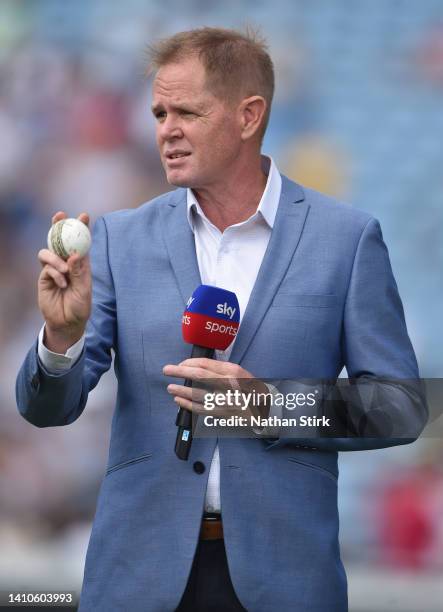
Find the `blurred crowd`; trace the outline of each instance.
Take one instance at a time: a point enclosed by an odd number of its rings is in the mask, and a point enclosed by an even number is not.
[[[38,431],[20,418],[15,407],[14,386],[15,374],[43,323],[36,304],[37,253],[45,244],[51,216],[60,209],[75,217],[82,211],[90,212],[92,221],[108,211],[135,206],[170,188],[165,181],[156,150],[150,107],[149,79],[144,75],[143,48],[152,38],[199,25],[241,26],[245,19],[237,4],[228,2],[223,13],[216,3],[190,2],[185,15],[177,2],[143,2],[109,3],[3,0],[0,4],[0,542],[31,547],[37,541],[53,541],[77,525],[90,525],[105,464],[115,393],[114,377],[109,373],[92,394],[84,415],[70,427]],[[410,332],[424,376],[442,376],[440,320],[443,208],[441,171],[441,133],[430,125],[440,126],[443,100],[443,27],[435,27],[436,17],[443,23],[443,7],[433,1],[426,4],[395,2],[377,5],[370,15],[365,2],[312,3],[281,1],[281,10],[271,13],[264,3],[257,2],[254,24],[261,25],[276,65],[277,91],[264,151],[273,156],[281,170],[296,180],[359,206],[381,219],[404,302]],[[443,568],[443,442],[434,438],[409,448],[341,458],[341,538],[344,555],[352,561],[420,571]]]

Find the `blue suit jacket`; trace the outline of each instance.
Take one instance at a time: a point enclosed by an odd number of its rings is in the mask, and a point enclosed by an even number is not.
[[[209,468],[217,439],[194,439],[189,462],[178,461],[174,453],[176,410],[167,391],[162,366],[188,358],[190,349],[182,341],[180,322],[186,301],[200,282],[193,236],[186,219],[186,190],[176,189],[136,209],[113,212],[95,223],[91,258],[93,270],[93,312],[87,328],[85,351],[70,372],[52,376],[38,363],[37,342],[29,352],[18,375],[16,390],[19,410],[23,417],[38,427],[66,425],[78,418],[84,409],[88,394],[111,364],[111,348],[115,349],[115,371],[118,381],[118,395],[113,419],[107,471],[102,484],[87,555],[80,612],[171,612],[176,608],[186,584],[198,540]],[[368,375],[416,379],[419,373],[405,325],[402,307],[378,223],[368,215],[283,178],[282,193],[272,235],[230,358],[260,378],[336,378],[345,364],[350,377]],[[339,556],[337,494],[337,451],[370,448],[395,444],[395,440],[316,439],[315,450],[305,441],[285,438],[277,440],[219,438],[222,514],[228,563],[235,591],[246,609],[256,612],[342,612],[347,609],[346,576]],[[203,474],[197,474],[192,467],[197,459],[207,467]]]

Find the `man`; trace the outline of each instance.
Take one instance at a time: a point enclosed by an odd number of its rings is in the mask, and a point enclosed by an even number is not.
[[[234,31],[205,28],[175,35],[152,48],[153,106],[160,155],[169,183],[179,188],[135,209],[108,214],[95,223],[91,258],[94,278],[92,283],[88,258],[71,257],[66,263],[45,249],[40,252],[39,305],[46,323],[17,376],[17,403],[22,416],[39,427],[69,424],[81,415],[89,393],[109,366],[114,348],[118,393],[112,428],[108,469],[101,488],[87,556],[80,611],[249,610],[253,611],[342,612],[347,609],[346,578],[339,554],[337,496],[337,451],[379,447],[411,440],[320,439],[308,441],[287,437],[258,439],[194,438],[189,461],[179,461],[173,451],[176,433],[174,403],[193,410],[188,388],[179,379],[219,378],[335,379],[345,365],[350,377],[418,378],[417,365],[407,333],[401,305],[378,223],[369,216],[281,177],[273,161],[259,154],[270,111],[274,85],[272,62],[262,42]],[[243,318],[234,345],[215,359],[188,359],[190,349],[181,340],[180,319],[188,298],[201,281],[236,292]],[[65,217],[60,211],[52,221]]]

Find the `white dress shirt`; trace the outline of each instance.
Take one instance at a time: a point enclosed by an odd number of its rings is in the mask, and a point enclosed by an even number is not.
[[[194,235],[197,258],[202,283],[220,287],[234,292],[238,298],[240,309],[240,322],[245,311],[270,238],[280,198],[282,179],[272,159],[262,156],[262,168],[267,176],[267,182],[256,212],[245,221],[228,227],[223,233],[210,222],[204,214],[192,190],[187,188],[187,218]],[[44,325],[39,334],[38,353],[41,362],[48,371],[55,373],[69,369],[81,354],[84,343],[84,336],[63,355],[51,352],[43,344]],[[220,493],[220,465],[218,445],[217,444],[212,460],[206,493],[205,510],[209,512],[221,512]],[[216,351],[217,359],[228,361],[233,347],[233,342],[226,351]]]

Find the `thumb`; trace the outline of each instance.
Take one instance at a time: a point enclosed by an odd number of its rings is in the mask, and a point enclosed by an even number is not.
[[[89,257],[87,256],[82,257],[78,254],[74,254],[69,257],[67,261],[71,282],[73,284],[81,284],[87,277],[89,273]]]

